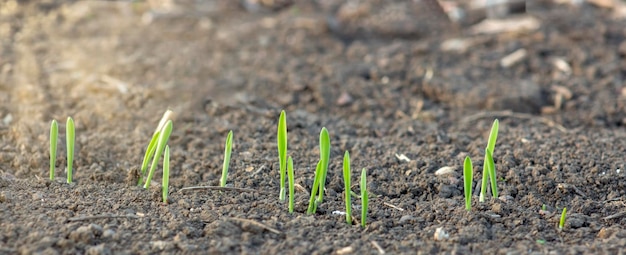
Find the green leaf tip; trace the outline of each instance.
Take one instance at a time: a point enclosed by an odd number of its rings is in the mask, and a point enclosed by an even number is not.
[[[471,160],[469,156],[466,156],[464,162],[463,174],[464,178],[464,189],[466,210],[471,212],[471,198],[472,192],[473,172],[473,168]]]
[[[287,172],[288,177],[288,181],[289,185],[288,184],[289,192],[289,213],[293,213],[294,209],[295,201],[295,180],[294,173],[293,160],[291,156],[289,156],[287,162],[287,166],[288,174]]]
[[[277,143],[279,158],[280,183],[279,200],[284,202],[286,194],[285,183],[286,175],[287,167],[286,169],[287,159],[287,147],[288,143],[287,138],[287,133],[286,114],[284,110],[282,110],[279,119],[277,131]]]
[[[320,133],[320,162],[322,163],[321,170],[321,177],[320,181],[317,202],[322,204],[323,200],[324,192],[327,174],[329,164],[330,156],[330,140],[328,131],[324,126]]]
[[[559,229],[563,230],[562,229],[564,228],[566,219],[566,214],[567,210],[565,206],[562,211],[562,212],[559,223]]]
[[[58,124],[56,120],[52,120],[51,122],[50,133],[50,145],[49,143],[50,151],[50,160],[49,177],[51,181],[54,181],[55,177],[56,158],[57,152],[58,130]]]
[[[169,188],[169,180],[170,160],[170,151],[169,146],[166,146],[164,152],[163,170],[162,181],[162,195],[163,203],[167,204],[168,202]]]
[[[345,195],[344,196],[346,211],[346,220],[347,224],[351,225],[352,223],[352,218],[351,207],[352,209],[351,200],[351,177],[350,160],[350,156],[348,151],[345,151],[344,155],[343,164],[344,191]]]
[[[224,155],[223,168],[222,175],[220,181],[220,185],[221,187],[225,187],[227,182],[228,173],[231,156],[232,146],[233,131],[231,130],[230,130],[227,136],[225,143],[225,150]]]
[[[361,216],[361,227],[364,228],[366,227],[368,208],[368,203],[369,197],[368,199],[367,182],[367,172],[365,168],[363,168],[361,172],[360,190],[361,190],[362,209]]]
[[[66,136],[67,158],[67,183],[72,183],[73,181],[73,166],[75,139],[75,127],[73,119],[70,117],[68,117],[66,123]]]

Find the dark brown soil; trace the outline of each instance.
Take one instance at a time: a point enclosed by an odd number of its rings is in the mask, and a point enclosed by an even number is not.
[[[419,1],[356,1],[369,8],[335,1],[298,1],[291,5],[264,6],[258,1],[245,1],[248,11],[237,1],[145,1],[131,2],[85,1],[7,1],[0,2],[0,171],[0,253],[13,254],[383,254],[617,254],[626,248],[626,131],[626,22],[617,11],[585,4],[578,7],[544,2],[529,6],[522,18],[535,18],[541,26],[523,31],[508,26],[509,32],[476,35],[478,25],[445,23],[431,8],[416,6]],[[166,108],[174,110],[170,204],[160,203],[160,169],[149,191],[136,186],[129,176],[138,168],[153,130]],[[474,181],[474,208],[468,213],[464,208],[461,162],[467,154],[473,158],[475,180],[481,179],[482,158],[492,120],[500,119],[500,133],[494,154],[501,197],[478,203],[479,185]],[[333,211],[344,211],[341,161],[345,150],[351,152],[354,184],[361,168],[367,168],[371,199],[367,228],[345,224],[345,218]],[[290,155],[294,157],[297,186],[295,214],[288,214],[287,205],[278,201],[279,184],[275,126],[281,109],[287,110]],[[63,123],[68,115],[76,120],[75,184],[65,184],[64,134],[60,138],[56,181],[48,181],[48,125],[53,118]],[[315,215],[305,215],[318,151],[318,133],[325,126],[331,134],[331,160],[325,200]],[[180,191],[184,187],[219,184],[225,135],[232,129],[234,136],[229,186],[257,190],[253,192],[204,190]],[[524,48],[526,57],[503,68],[501,59]],[[557,226],[563,206],[569,210],[563,231]],[[353,199],[355,219],[360,220],[360,200]],[[450,166],[454,172],[436,176],[436,170]],[[434,238],[438,228],[449,236]],[[449,45],[466,45],[453,51]]]

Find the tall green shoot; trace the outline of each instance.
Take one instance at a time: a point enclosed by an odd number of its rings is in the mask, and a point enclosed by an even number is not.
[[[151,180],[154,174],[160,158],[168,141],[173,128],[172,121],[168,120],[163,129],[160,133],[159,136],[154,156],[144,186],[147,189],[150,185]]]
[[[288,157],[287,167],[288,173],[287,171],[288,176],[288,180],[289,186],[288,185],[289,193],[289,213],[293,213],[294,209],[295,199],[295,181],[294,172],[293,161],[291,156]]]
[[[227,180],[230,161],[231,157],[232,141],[233,133],[231,129],[228,134],[226,139],[225,146],[224,158],[222,176],[221,175],[220,186],[225,188]]]
[[[328,170],[330,154],[330,140],[329,135],[327,130],[324,126],[320,133],[320,162],[322,162],[322,166],[321,177],[319,185],[319,189],[317,201],[318,204],[323,202],[323,199],[326,179]]]
[[[153,157],[157,147],[157,144],[160,133],[166,123],[169,119],[172,114],[172,110],[167,110],[163,115],[156,129],[155,130],[146,150],[141,166],[139,179],[137,185],[142,185],[144,181],[143,178],[145,177],[148,166],[149,161],[150,163],[150,158]]]
[[[69,116],[66,122],[66,136],[67,158],[67,183],[72,183],[73,179],[73,164],[75,140],[75,128],[73,119]]]
[[[346,220],[347,224],[351,225],[352,223],[352,215],[351,208],[352,210],[351,199],[351,178],[350,159],[349,152],[345,151],[343,162],[343,168],[344,186],[346,213]]]
[[[286,114],[284,110],[282,110],[279,119],[277,135],[277,142],[279,158],[280,182],[280,187],[279,200],[284,202],[286,193],[285,186],[285,177],[287,169],[286,170],[287,158],[287,135]]]
[[[567,210],[565,206],[562,211],[562,212],[559,223],[559,228],[561,231],[564,227],[566,219],[566,214]]]
[[[317,207],[318,202],[317,204],[316,198],[322,176],[322,163],[323,162],[319,161],[316,167],[314,181],[311,191],[307,212],[308,215],[315,214]]]
[[[49,177],[51,181],[54,181],[55,177],[56,156],[57,152],[58,129],[58,124],[56,120],[52,120],[50,130],[50,162]]]
[[[464,179],[464,185],[465,203],[465,207],[467,211],[471,211],[471,205],[472,207],[471,200],[472,192],[473,172],[473,168],[471,160],[469,156],[465,156],[463,173]]]
[[[168,202],[167,197],[168,199],[169,189],[169,174],[170,166],[169,168],[170,160],[170,151],[169,146],[165,146],[164,157],[163,165],[162,186],[162,193],[163,203],[167,204]]]
[[[479,199],[480,202],[484,202],[487,186],[488,178],[491,182],[492,190],[492,194],[494,198],[497,198],[497,186],[495,174],[495,165],[493,162],[493,155],[497,138],[499,126],[499,120],[495,119],[492,126],[489,137],[488,144],[486,150],[490,152],[485,154],[485,158],[483,168],[483,174],[482,178],[481,189]],[[489,165],[493,165],[493,169],[490,169]],[[488,158],[488,154],[491,154],[491,159]],[[493,188],[496,187],[496,189]]]
[[[364,228],[366,227],[367,216],[368,210],[368,196],[367,185],[366,174],[366,170],[367,169],[363,168],[361,174],[360,188],[361,194],[362,207],[361,218],[361,227]]]

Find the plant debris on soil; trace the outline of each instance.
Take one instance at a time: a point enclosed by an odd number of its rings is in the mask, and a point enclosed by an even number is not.
[[[622,1],[529,1],[523,9],[517,4],[506,13],[491,14],[483,7],[471,7],[468,1],[325,0],[305,1],[190,1],[29,1],[6,0],[0,3],[0,254],[393,254],[616,254],[626,248],[626,81],[626,4]],[[161,202],[160,173],[147,190],[137,186],[137,172],[154,127],[165,109],[172,109],[174,128],[169,143],[171,151],[169,204]],[[289,155],[293,157],[296,189],[294,214],[289,214],[287,203],[278,201],[279,176],[275,129],[282,109],[288,114]],[[58,142],[56,181],[49,181],[49,122],[69,116],[75,120],[76,134],[73,184],[65,184],[66,145]],[[360,199],[353,195],[354,225],[345,224],[343,193],[342,156],[346,150],[351,154],[353,192],[359,195],[358,178],[361,169],[367,169],[369,209],[366,229],[359,226]],[[320,128],[327,127],[332,145],[324,199],[313,216],[305,214],[319,152],[318,137]],[[499,197],[478,203],[484,145],[495,118],[501,121],[497,149],[494,153]],[[462,161],[468,155],[475,159],[472,210],[465,211]],[[230,129],[235,133],[227,187],[218,188],[223,160],[223,140]],[[558,225],[564,207],[568,214],[562,231]],[[59,124],[59,141],[65,141],[65,125]]]

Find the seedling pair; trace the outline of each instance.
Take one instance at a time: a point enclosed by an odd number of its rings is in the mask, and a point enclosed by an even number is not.
[[[289,212],[293,214],[295,202],[294,196],[295,194],[295,181],[293,165],[293,160],[291,156],[287,157],[287,133],[286,114],[284,110],[280,114],[278,125],[277,138],[277,145],[279,157],[280,183],[279,200],[284,202],[286,195],[285,182],[285,178],[288,177],[289,203]]]
[[[313,186],[311,192],[307,214],[315,214],[317,207],[323,200],[323,196],[328,167],[330,152],[330,144],[329,135],[327,130],[324,126],[320,133],[320,160],[319,160],[316,168]]]
[[[171,110],[167,110],[164,114],[157,127],[146,150],[141,167],[138,185],[143,185],[146,190],[149,186],[153,177],[161,155],[164,156],[163,162],[162,193],[163,203],[167,203],[167,198],[169,193],[170,151],[169,147],[167,144],[173,128],[172,120],[168,120],[173,112]],[[151,157],[152,158],[147,177],[146,172],[148,169],[148,163]]]
[[[489,137],[488,144],[485,150],[485,157],[483,167],[483,175],[479,199],[480,202],[484,202],[487,186],[487,180],[489,180],[491,184],[491,191],[494,198],[498,198],[498,192],[497,187],[495,165],[493,158],[493,152],[495,148],[499,126],[497,118],[493,123]],[[464,161],[463,167],[464,183],[465,207],[467,211],[471,211],[471,200],[473,176],[473,168],[471,160],[469,156],[467,156]]]
[[[67,183],[72,183],[73,179],[73,160],[74,156],[75,136],[75,128],[73,119],[69,116],[66,122],[66,136],[67,158]],[[56,120],[52,120],[51,124],[50,133],[50,163],[49,176],[50,180],[54,180],[55,178],[56,153],[57,153],[58,128],[58,124]]]
[[[344,189],[345,197],[344,195],[346,210],[346,220],[347,224],[351,225],[353,220],[352,221],[351,194],[351,180],[350,159],[349,152],[347,151],[344,153],[343,168],[344,185],[345,191]],[[363,168],[361,174],[360,191],[361,189],[361,226],[365,229],[367,219],[368,203],[367,181],[366,178],[366,170],[367,169]]]

